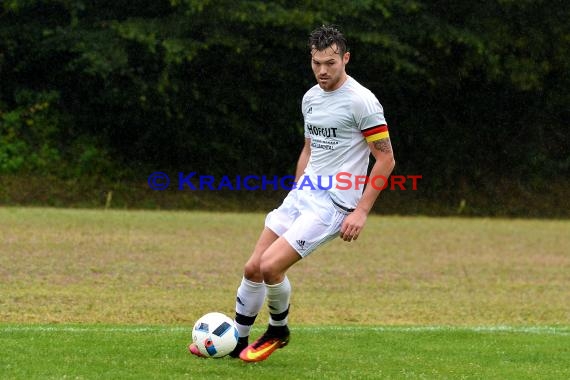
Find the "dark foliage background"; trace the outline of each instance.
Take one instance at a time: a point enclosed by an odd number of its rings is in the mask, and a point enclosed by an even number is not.
[[[325,0],[263,1],[155,0],[151,1],[7,0],[0,7],[0,181],[5,181],[0,198],[9,203],[27,201],[14,195],[33,177],[54,181],[116,184],[143,183],[152,171],[195,172],[213,175],[284,175],[292,173],[302,142],[301,96],[314,83],[305,42],[310,31],[324,22],[340,25],[349,39],[352,57],[347,71],[374,92],[384,106],[397,159],[396,174],[422,174],[421,190],[408,197],[454,208],[466,199],[474,214],[568,215],[569,142],[568,123],[570,104],[568,2],[560,0],[415,1],[369,0],[342,2]],[[400,193],[397,204],[400,212],[415,212],[417,205]]]

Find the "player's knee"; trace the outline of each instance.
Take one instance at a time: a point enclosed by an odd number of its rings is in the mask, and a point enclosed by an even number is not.
[[[263,281],[263,276],[260,268],[260,264],[259,261],[255,261],[249,260],[244,266],[244,277],[250,281],[259,282]]]
[[[260,271],[264,282],[270,284],[276,283],[281,276],[281,272],[271,261],[262,260],[260,266]]]

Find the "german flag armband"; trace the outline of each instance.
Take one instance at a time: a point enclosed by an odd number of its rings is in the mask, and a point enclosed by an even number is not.
[[[376,126],[362,131],[362,133],[368,143],[389,138],[388,126],[386,125],[379,125],[381,126]]]

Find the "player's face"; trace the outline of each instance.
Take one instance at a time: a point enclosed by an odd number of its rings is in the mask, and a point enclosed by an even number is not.
[[[350,56],[349,52],[346,52],[342,57],[338,52],[336,44],[334,44],[330,47],[321,51],[313,49],[311,53],[312,56],[311,63],[314,74],[319,85],[324,91],[333,91],[339,88],[344,82],[347,76],[345,68]]]

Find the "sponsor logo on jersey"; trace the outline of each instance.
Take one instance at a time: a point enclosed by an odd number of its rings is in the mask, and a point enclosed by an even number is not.
[[[314,125],[307,123],[307,129],[311,135],[324,137],[326,138],[337,137],[337,132],[338,128],[330,128],[332,127],[327,128],[314,126]]]

